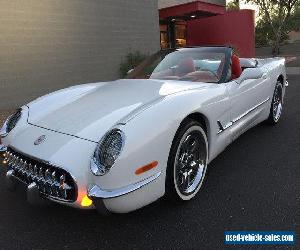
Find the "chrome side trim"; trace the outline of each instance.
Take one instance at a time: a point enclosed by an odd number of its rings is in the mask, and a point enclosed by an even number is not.
[[[219,130],[218,134],[222,132],[227,129],[233,125],[233,122],[231,122],[227,123],[224,127],[220,121],[218,121]]]
[[[231,121],[227,125],[223,126],[220,121],[217,121],[218,125],[220,130],[219,130],[218,134],[222,133],[223,131],[229,128],[235,124],[237,122],[261,106],[270,100],[270,98],[267,98],[267,99],[260,103],[255,106],[239,116]]]
[[[260,103],[255,106],[238,117],[233,120],[232,122],[235,123],[246,116],[253,111],[264,104],[270,100],[270,98],[267,98],[267,99]]]
[[[137,183],[129,185],[125,187],[112,190],[105,190],[101,189],[96,185],[92,186],[88,191],[88,196],[92,199],[102,199],[115,198],[120,196],[125,195],[132,192],[137,190],[150,183],[157,179],[161,174],[161,172],[158,172],[158,173],[152,176]]]

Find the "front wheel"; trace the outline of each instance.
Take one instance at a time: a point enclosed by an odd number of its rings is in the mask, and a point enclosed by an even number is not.
[[[199,191],[204,180],[207,167],[208,155],[208,142],[206,134],[200,123],[193,120],[186,120],[181,126],[175,136],[171,149],[168,161],[166,184],[166,197],[174,201],[184,201],[192,199]]]
[[[270,113],[267,121],[269,122],[267,123],[274,125],[278,123],[280,119],[282,113],[283,105],[283,87],[281,82],[279,81],[277,81],[275,88],[271,106]]]

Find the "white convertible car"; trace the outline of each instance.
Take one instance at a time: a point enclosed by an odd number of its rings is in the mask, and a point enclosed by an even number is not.
[[[51,201],[79,208],[95,208],[102,213],[112,212],[125,213],[138,209],[164,196],[171,201],[186,201],[192,199],[199,191],[202,185],[208,164],[242,133],[259,123],[265,121],[274,125],[279,121],[282,111],[285,91],[287,84],[284,58],[262,59],[251,59],[239,58],[230,47],[199,47],[162,51],[153,55],[129,73],[127,79],[108,82],[85,84],[64,89],[42,97],[22,107],[7,119],[1,130],[1,153],[7,170],[6,182],[9,189],[26,188],[28,201],[33,204],[39,204],[44,201]]]

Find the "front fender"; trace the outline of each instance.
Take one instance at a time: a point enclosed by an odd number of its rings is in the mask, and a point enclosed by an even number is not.
[[[125,142],[123,150],[115,165],[111,168],[110,172],[103,176],[94,176],[94,181],[101,189],[109,190],[124,187],[150,177],[161,171],[164,180],[170,150],[173,140],[178,129],[183,120],[189,115],[193,113],[198,112],[206,116],[210,122],[212,120],[218,121],[216,117],[224,116],[228,115],[227,109],[229,105],[222,105],[227,101],[225,97],[226,95],[225,87],[217,84],[214,88],[213,95],[204,90],[194,90],[179,93],[165,97],[161,102],[157,103],[135,117],[125,124],[117,126],[125,133]],[[139,168],[152,162],[157,160],[158,166],[140,175],[136,175],[135,171]],[[217,122],[214,126],[209,126],[209,133],[218,134]],[[164,194],[164,183],[162,183],[162,191]],[[216,111],[215,107],[220,107]]]

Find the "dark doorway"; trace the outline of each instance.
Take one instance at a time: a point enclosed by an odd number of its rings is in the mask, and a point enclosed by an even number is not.
[[[171,48],[176,48],[185,47],[187,42],[187,26],[186,21],[171,19],[173,20],[165,21],[160,23],[160,29],[161,47],[162,49]]]

